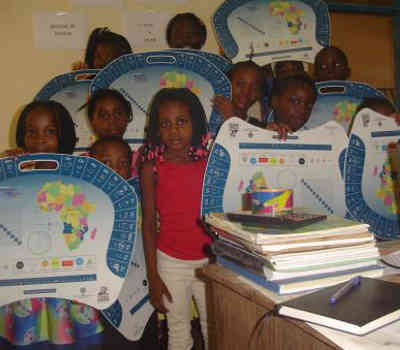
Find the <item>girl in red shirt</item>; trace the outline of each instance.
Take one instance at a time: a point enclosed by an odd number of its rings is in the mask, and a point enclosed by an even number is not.
[[[191,348],[193,344],[190,332],[191,311],[190,305],[193,296],[199,312],[203,335],[207,348],[207,330],[205,296],[205,284],[195,276],[195,270],[208,262],[204,248],[211,240],[199,223],[203,177],[205,173],[207,152],[206,147],[208,133],[207,122],[204,110],[197,96],[188,89],[167,88],[159,91],[154,97],[151,105],[146,147],[144,153],[144,162],[140,172],[143,197],[143,235],[151,302],[161,312],[166,312],[169,326],[169,350],[186,350]],[[160,227],[157,231],[157,211],[159,215]]]

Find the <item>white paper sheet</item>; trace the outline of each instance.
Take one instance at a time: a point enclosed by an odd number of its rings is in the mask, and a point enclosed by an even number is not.
[[[87,14],[76,12],[37,12],[33,14],[33,38],[35,48],[46,49],[84,49],[86,45],[88,29]]]
[[[145,12],[130,11],[122,14],[123,31],[132,46],[132,47],[135,52],[135,48],[158,49],[167,48],[166,37],[166,27],[169,21],[172,17],[171,14],[163,12],[153,12],[149,11]]]

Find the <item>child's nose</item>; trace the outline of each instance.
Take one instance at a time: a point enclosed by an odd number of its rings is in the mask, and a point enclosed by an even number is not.
[[[330,73],[334,72],[335,65],[334,64],[330,64],[326,67],[328,68],[328,72]]]

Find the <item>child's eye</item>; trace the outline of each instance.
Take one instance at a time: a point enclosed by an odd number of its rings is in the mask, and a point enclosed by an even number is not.
[[[297,105],[301,103],[301,101],[299,99],[295,97],[291,97],[291,100],[293,104]]]
[[[55,128],[51,128],[47,130],[47,134],[50,135],[57,135],[57,129]]]
[[[115,111],[114,112],[114,116],[120,118],[122,115],[122,111],[121,110],[117,110]]]
[[[168,121],[160,121],[159,126],[160,124],[160,128],[164,128],[162,129],[169,128],[171,125],[172,124]]]
[[[320,69],[325,70],[327,69],[327,65],[323,64],[324,65],[320,65]]]
[[[98,114],[101,119],[108,119],[108,114],[103,111],[100,111]]]
[[[25,136],[33,136],[34,134],[34,130],[30,129],[27,129],[25,132]]]
[[[335,67],[340,68],[344,65],[340,63],[336,63],[335,66]]]
[[[184,126],[187,122],[189,120],[182,118],[181,118],[177,120],[177,125],[180,127]]]

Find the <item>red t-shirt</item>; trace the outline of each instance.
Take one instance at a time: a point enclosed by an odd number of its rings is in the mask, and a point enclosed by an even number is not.
[[[156,191],[156,203],[160,216],[160,229],[157,246],[160,250],[169,255],[176,258],[186,260],[195,260],[205,258],[204,247],[211,242],[211,238],[207,235],[199,222],[200,217],[201,199],[203,179],[206,166],[206,160],[200,160],[187,163],[177,163],[166,161],[157,161],[156,164],[158,176]]]

